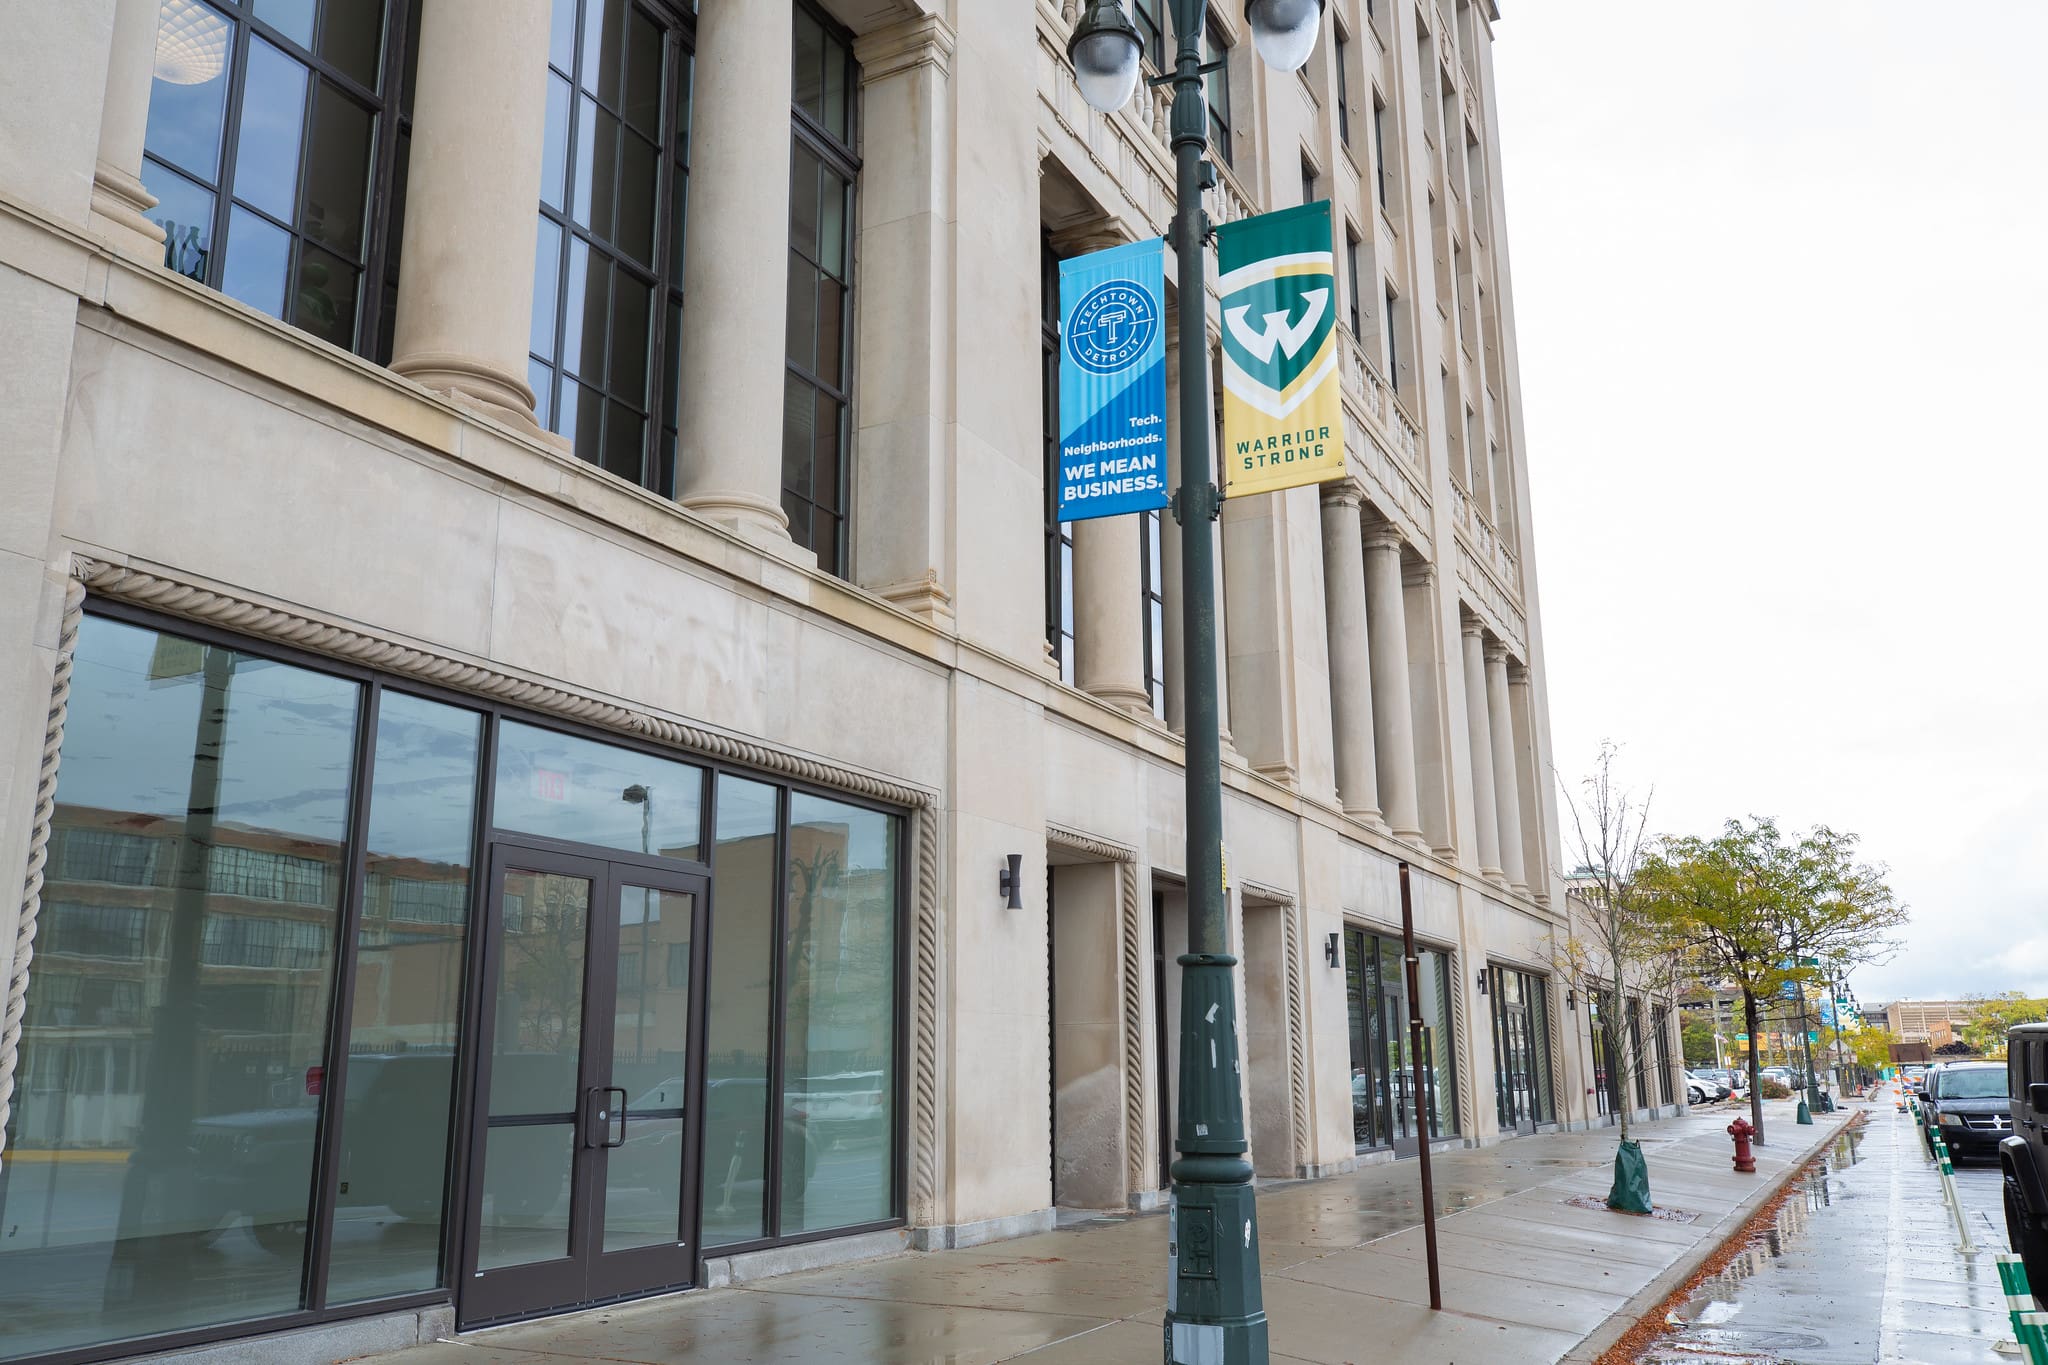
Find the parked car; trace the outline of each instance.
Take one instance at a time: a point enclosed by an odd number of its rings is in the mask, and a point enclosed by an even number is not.
[[[1953,1156],[1996,1156],[2000,1143],[2013,1132],[2007,1067],[1989,1062],[1960,1062],[1943,1065],[1928,1075],[1926,1102],[1922,1109],[1924,1133],[1931,1152],[1934,1132],[1939,1131]]]
[[[2010,1249],[2024,1259],[2029,1283],[2039,1304],[2048,1308],[2048,1022],[2016,1026],[2008,1031],[2007,1085],[2011,1130],[1998,1145]]]
[[[1688,1091],[1697,1089],[1700,1093],[1690,1102],[1698,1104],[1712,1103],[1730,1098],[1734,1088],[1713,1071],[1694,1070],[1687,1073]]]

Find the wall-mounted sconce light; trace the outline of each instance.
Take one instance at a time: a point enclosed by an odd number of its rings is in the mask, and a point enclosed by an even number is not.
[[[1009,854],[1006,859],[1007,866],[999,871],[999,894],[1005,898],[1004,909],[1021,909],[1021,872],[1022,854]]]
[[[1483,968],[1477,972],[1475,983],[1478,993],[1484,997],[1488,992],[1488,977],[1489,973],[1487,969]]]
[[[1340,935],[1334,931],[1326,936],[1325,951],[1326,964],[1332,968],[1340,966]]]
[[[1576,1012],[1576,997],[1575,990],[1568,987],[1567,994],[1567,1006],[1569,1011]]]

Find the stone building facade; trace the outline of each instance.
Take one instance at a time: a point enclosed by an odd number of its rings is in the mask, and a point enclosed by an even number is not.
[[[76,0],[7,6],[0,189],[0,865],[24,876],[1,904],[0,1358],[81,1361],[291,1329],[373,1343],[906,1245],[957,1246],[1050,1226],[1057,1208],[1153,1208],[1162,1200],[1184,904],[1177,526],[1169,516],[1056,525],[1046,516],[1059,258],[1164,231],[1172,193],[1163,101],[1090,113],[1063,56],[1073,0]],[[1318,51],[1299,76],[1263,67],[1234,3],[1210,9],[1216,220],[1328,198],[1338,230],[1347,480],[1226,503],[1220,522],[1227,859],[1255,1166],[1284,1178],[1674,1103],[1670,1067],[1635,1098],[1608,1093],[1587,988],[1550,967],[1564,899],[1486,0],[1331,0]],[[1426,1055],[1407,1049],[1395,869],[1413,867]],[[1167,41],[1161,0],[1130,0],[1141,29]],[[1020,910],[996,886],[1011,854],[1024,865]],[[1624,1026],[1676,1032],[1633,1000]]]

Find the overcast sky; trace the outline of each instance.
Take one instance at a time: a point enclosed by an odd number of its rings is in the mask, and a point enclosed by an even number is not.
[[[1604,737],[1621,743],[1627,776],[1654,791],[1653,828],[1707,835],[1733,814],[1858,832],[1913,913],[1904,953],[1852,979],[1862,1001],[2016,990],[2048,996],[2048,442],[2041,431],[2048,306],[2048,4],[2040,0],[1658,3],[1635,0],[1504,0],[1495,47],[1506,198],[1555,757],[1567,779],[1583,776]]]

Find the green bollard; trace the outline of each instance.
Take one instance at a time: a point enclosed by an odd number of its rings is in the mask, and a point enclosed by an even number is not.
[[[2015,1337],[2023,1352],[2029,1365],[2048,1365],[2048,1339],[2038,1325],[2023,1321],[2026,1316],[2035,1313],[2035,1300],[2031,1291],[2022,1258],[2014,1253],[1997,1253],[1999,1275],[2015,1331]]]
[[[2026,1334],[2020,1338],[2023,1346],[2029,1353],[2030,1365],[2048,1365],[2048,1313],[2033,1311],[2025,1311],[2015,1314],[2019,1327]]]
[[[1803,1098],[1798,1103],[1795,1120],[1798,1125],[1812,1125],[1813,1121],[1807,1100]]]

